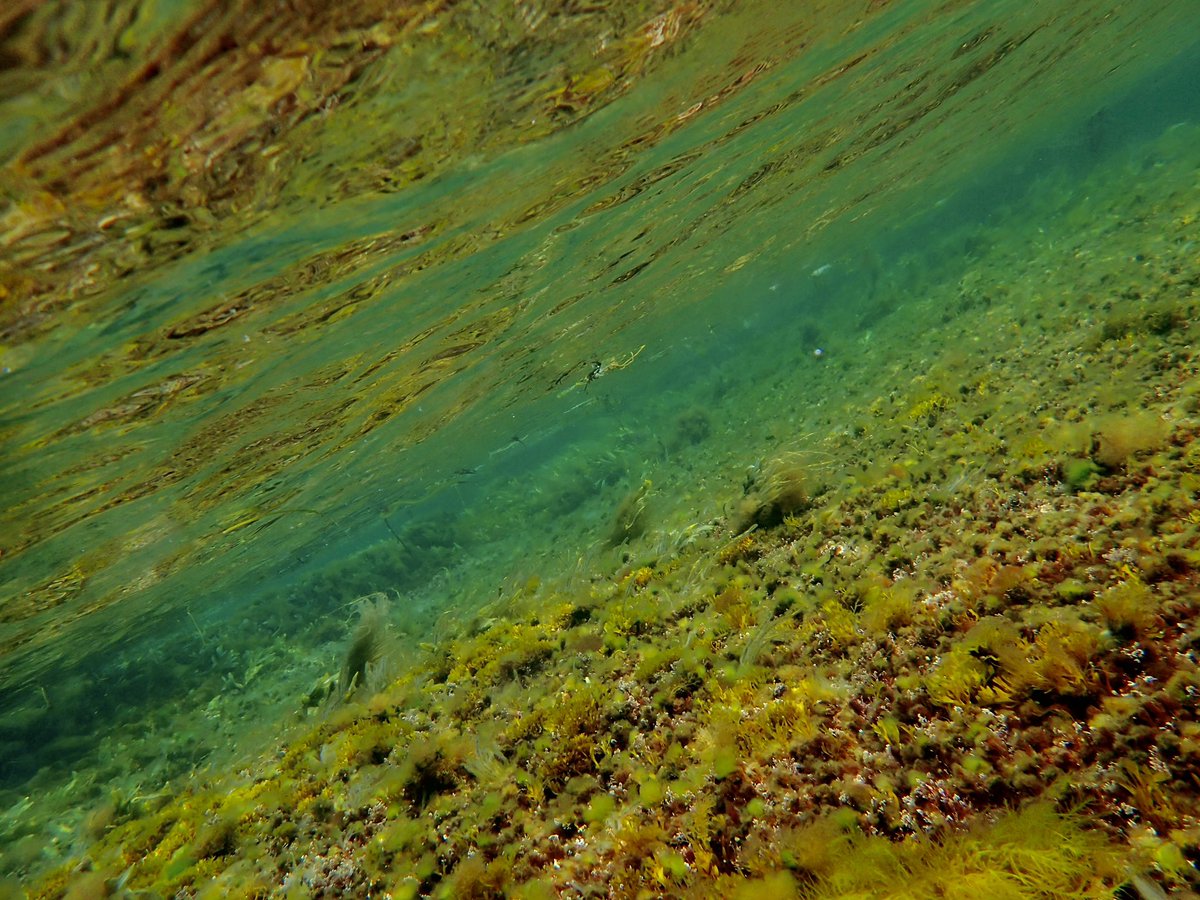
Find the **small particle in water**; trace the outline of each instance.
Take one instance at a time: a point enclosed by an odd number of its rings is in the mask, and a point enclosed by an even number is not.
[[[811,272],[811,275],[815,277],[819,277],[829,272],[832,268],[831,264],[826,263],[818,267]]]
[[[821,348],[815,348],[813,351],[814,358],[820,359],[824,357],[824,350]]]

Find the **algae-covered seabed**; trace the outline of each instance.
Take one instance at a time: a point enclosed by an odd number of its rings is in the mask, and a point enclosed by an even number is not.
[[[644,3],[377,4],[69,3],[15,2],[0,13],[2,516],[0,520],[0,896],[331,896],[1185,897],[1197,887],[1200,402],[1195,345],[1200,263],[1200,25],[1189,2],[1135,10],[1108,3]]]

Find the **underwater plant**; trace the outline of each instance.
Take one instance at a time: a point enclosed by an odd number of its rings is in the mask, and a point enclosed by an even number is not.
[[[344,698],[350,697],[366,684],[373,668],[383,659],[388,632],[388,617],[389,603],[385,594],[378,592],[355,601],[359,618],[346,651],[342,666],[339,687]]]
[[[642,535],[645,531],[647,526],[646,505],[647,497],[652,487],[651,480],[644,480],[641,484],[624,497],[617,508],[606,538],[606,543],[611,547],[616,547],[626,543]]]
[[[708,438],[712,432],[713,427],[710,415],[703,407],[696,406],[684,411],[677,416],[673,424],[671,434],[667,444],[668,451],[674,452],[691,446],[700,444]]]
[[[1170,424],[1154,412],[1138,411],[1104,415],[1062,429],[1057,441],[1070,455],[1060,463],[1061,481],[1073,492],[1092,490],[1097,486],[1102,477],[1123,468],[1138,454],[1158,449],[1167,441],[1171,430]]]
[[[912,900],[931,897],[972,898],[994,897],[1009,900],[1048,900],[1065,897],[1109,897],[1122,876],[1115,848],[1098,834],[1084,830],[1081,819],[1056,812],[1050,804],[1039,803],[1005,814],[993,823],[980,823],[965,833],[947,834],[938,840],[896,844],[882,838],[864,835],[832,814],[784,835],[780,843],[786,867],[803,879],[806,886],[795,895],[813,900],[858,897]]]
[[[820,492],[813,480],[814,469],[807,459],[807,454],[791,452],[781,455],[762,466],[747,483],[745,495],[737,505],[731,518],[733,531],[740,532],[754,525],[763,528],[771,528],[783,524],[785,518],[794,516],[810,507],[814,495]]]
[[[1097,484],[1102,470],[1091,458],[1076,457],[1067,460],[1061,464],[1061,475],[1063,483],[1073,492],[1089,490]]]
[[[1150,633],[1157,620],[1158,602],[1147,586],[1135,576],[1106,589],[1094,599],[1094,603],[1112,632],[1122,638],[1140,637]]]
[[[1101,465],[1110,470],[1123,466],[1137,453],[1156,449],[1164,443],[1170,433],[1170,426],[1162,417],[1153,412],[1139,411],[1125,414],[1114,414],[1100,418],[1095,424],[1093,430],[1093,458]]]

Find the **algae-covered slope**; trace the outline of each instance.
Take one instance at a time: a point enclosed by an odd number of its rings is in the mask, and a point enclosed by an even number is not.
[[[1200,209],[1192,127],[1179,127],[1139,158],[1113,162],[1067,195],[1042,197],[1042,230],[980,229],[980,250],[957,274],[895,299],[906,307],[834,355],[789,351],[794,335],[762,339],[763,356],[792,363],[716,374],[738,384],[736,407],[689,413],[684,434],[697,435],[709,461],[736,460],[704,490],[709,515],[684,521],[686,478],[633,491],[644,523],[586,572],[541,573],[459,624],[417,662],[332,700],[254,762],[179,791],[128,803],[73,860],[31,885],[32,896],[724,897],[1186,897],[1197,887],[1200,643],[1200,390],[1195,349],[1200,273],[1193,235]],[[829,382],[842,388],[816,404],[795,404]],[[1137,192],[1123,190],[1131,165],[1140,172]]]

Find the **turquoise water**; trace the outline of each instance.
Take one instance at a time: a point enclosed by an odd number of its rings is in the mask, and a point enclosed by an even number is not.
[[[1200,124],[1200,20],[1188,2],[1153,5],[977,3],[855,5],[786,10],[759,3],[717,5],[629,78],[627,87],[564,126],[521,92],[546,60],[518,62],[459,111],[479,128],[394,192],[379,183],[412,155],[403,148],[454,126],[457,69],[383,61],[324,118],[303,123],[304,154],[269,197],[250,194],[222,219],[198,203],[177,222],[104,234],[93,271],[85,239],[66,244],[80,265],[39,318],[10,318],[3,346],[3,490],[0,627],[3,740],[0,786],[12,802],[83,776],[95,795],[140,764],[151,782],[180,777],[294,715],[300,698],[336,667],[357,597],[387,591],[404,657],[536,579],[579,578],[666,555],[725,514],[766,456],[850,428],[846,410],[908,383],[910,356],[987,347],[990,335],[955,331],[956,312],[924,302],[983,258],[1015,252],[1105,192],[1134,190],[1145,172],[1195,188],[1195,133]],[[205,716],[212,719],[152,762],[123,760],[102,738]],[[10,268],[49,266],[59,245],[11,213]],[[613,514],[628,497],[645,507],[649,524],[613,540]],[[5,120],[16,121],[19,96],[6,98]],[[9,839],[46,825],[10,824]],[[1030,313],[1012,298],[1012,321]]]

